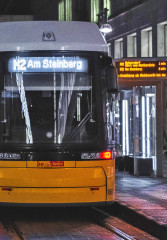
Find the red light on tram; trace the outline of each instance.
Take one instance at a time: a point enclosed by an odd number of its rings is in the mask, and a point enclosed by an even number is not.
[[[110,151],[105,151],[100,153],[100,158],[103,159],[112,159],[112,152]]]

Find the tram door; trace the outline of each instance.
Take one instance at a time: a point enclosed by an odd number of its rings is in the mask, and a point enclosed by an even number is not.
[[[142,158],[147,160],[147,158],[152,158],[153,169],[156,173],[156,162],[156,86],[141,86],[139,87],[134,87],[130,89],[123,89],[121,90],[117,99],[114,103],[115,129],[115,137],[116,145],[119,150],[123,156],[132,156],[135,158]]]

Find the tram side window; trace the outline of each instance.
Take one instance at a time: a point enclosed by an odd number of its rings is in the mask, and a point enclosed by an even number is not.
[[[25,127],[25,122],[21,110],[20,112],[21,106],[19,95],[19,93],[14,91],[15,92],[7,91],[3,85],[3,90],[1,84],[1,109],[0,107],[1,115],[1,129],[0,127],[1,135],[0,133],[1,141],[4,142],[8,142],[12,141],[14,135],[15,142],[25,141],[26,136],[26,132],[23,130]]]

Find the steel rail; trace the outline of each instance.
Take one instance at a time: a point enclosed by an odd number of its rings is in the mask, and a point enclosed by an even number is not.
[[[112,232],[117,235],[123,239],[128,240],[136,240],[135,238],[127,234],[114,226],[108,222],[106,221],[99,220],[100,224],[101,224],[107,229],[111,232]],[[112,216],[102,210],[95,207],[92,207],[93,210],[97,212],[99,213],[97,214],[101,214],[101,216],[112,218]]]

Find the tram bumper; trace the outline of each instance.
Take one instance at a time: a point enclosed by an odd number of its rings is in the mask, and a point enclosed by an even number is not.
[[[16,204],[26,204],[39,205],[43,204],[58,205],[88,204],[99,203],[106,204],[110,202],[114,199],[114,173],[113,166],[109,167],[108,164],[103,166],[94,162],[94,164],[80,162],[76,162],[75,167],[41,168],[36,167],[22,168],[24,167],[16,168],[0,168],[0,203],[3,204],[7,203]]]

